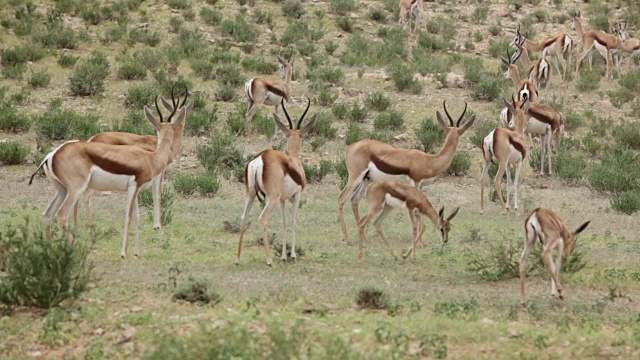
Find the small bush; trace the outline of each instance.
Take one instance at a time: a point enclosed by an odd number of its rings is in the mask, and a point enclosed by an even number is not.
[[[502,93],[503,88],[505,83],[499,74],[484,73],[481,78],[480,82],[474,86],[474,91],[471,95],[476,99],[490,101],[495,99],[499,97]]]
[[[306,12],[300,0],[285,0],[281,6],[283,15],[288,16],[295,19],[298,19],[303,16]]]
[[[562,149],[555,157],[552,164],[556,175],[565,180],[572,181],[577,181],[583,178],[585,170],[587,167],[587,162],[580,154],[571,154],[568,149]]]
[[[27,116],[17,111],[17,110],[13,105],[6,103],[0,103],[0,130],[6,132],[11,132],[15,133],[20,132],[25,132],[29,130],[31,126],[31,122]]]
[[[583,117],[579,114],[573,111],[570,111],[565,114],[563,119],[566,130],[574,130],[584,125],[584,121]]]
[[[586,72],[581,74],[579,79],[575,84],[576,89],[580,92],[590,92],[598,89],[601,78],[601,76],[595,71],[591,72]]]
[[[442,36],[444,40],[448,41],[454,39],[457,32],[457,28],[456,21],[450,18],[446,18],[442,16],[436,16],[438,17],[431,18],[430,21],[427,21],[427,29],[429,33],[438,34]]]
[[[353,0],[330,0],[330,11],[335,14],[341,15],[345,15],[349,12],[353,11],[354,7],[354,5]]]
[[[353,31],[355,23],[350,17],[344,16],[338,16],[340,17],[336,17],[336,24],[339,28],[348,33],[354,32]]]
[[[219,11],[206,7],[201,8],[200,17],[201,18],[203,22],[211,26],[215,26],[219,25],[222,21],[222,13]]]
[[[640,211],[640,189],[636,189],[619,193],[611,196],[610,201],[612,209],[618,212],[629,215],[633,214]]]
[[[142,111],[141,112],[139,109],[128,112],[125,118],[120,121],[114,121],[111,128],[111,131],[120,132],[126,132],[141,135],[155,135],[156,131],[154,127],[149,123]]]
[[[127,59],[119,69],[117,75],[119,79],[124,80],[145,80],[147,73],[147,67],[144,63],[136,61],[132,59]]]
[[[137,28],[131,30],[128,35],[128,44],[133,45],[136,43],[142,43],[152,47],[155,47],[161,42],[162,38],[159,32],[155,31],[145,28]]]
[[[474,10],[473,14],[472,15],[472,20],[476,23],[480,23],[486,20],[488,15],[489,7],[487,6],[477,6]]]
[[[71,68],[75,65],[79,58],[80,57],[78,57],[66,52],[63,52],[59,54],[59,55],[57,63],[62,67],[67,68]]]
[[[238,15],[234,20],[224,20],[221,25],[221,29],[222,33],[232,38],[238,42],[253,42],[256,40],[258,33],[254,26],[248,24],[242,16]]]
[[[125,101],[125,106],[129,108],[137,109],[142,110],[144,106],[152,106],[157,95],[157,91],[152,85],[148,85],[131,86],[127,91],[127,95]]]
[[[421,123],[416,135],[418,139],[422,145],[422,150],[427,153],[431,153],[435,151],[441,147],[444,140],[446,134],[443,129],[430,118],[425,118]]]
[[[211,139],[207,142],[200,144],[196,147],[196,152],[198,159],[203,166],[209,170],[220,168],[233,169],[238,166],[244,164],[244,159],[241,152],[238,149],[236,145],[236,137],[232,135],[228,135],[215,132],[211,134]]]
[[[368,114],[368,110],[364,104],[361,106],[359,102],[356,101],[351,104],[351,108],[348,110],[347,117],[350,121],[355,122],[359,122],[361,123],[365,121]]]
[[[382,130],[391,129],[396,130],[401,129],[404,125],[404,119],[401,113],[394,111],[390,112],[385,112],[379,113],[374,122],[374,129],[378,130]]]
[[[73,96],[91,96],[104,91],[104,81],[109,74],[109,64],[105,55],[101,53],[94,53],[94,54],[75,67],[75,68],[70,78],[70,89]]]
[[[462,318],[467,320],[471,320],[476,319],[480,310],[480,306],[474,296],[471,298],[466,300],[458,301],[446,301],[436,302],[434,310],[435,314],[438,314],[446,316],[450,318]]]
[[[601,163],[592,165],[588,170],[588,179],[590,184],[595,190],[602,191],[610,191],[616,193],[620,193],[640,188],[638,181],[640,178],[640,158],[631,151],[623,148],[614,147],[605,149],[602,154],[602,159]]]
[[[337,134],[337,130],[334,126],[333,128],[334,118],[331,113],[325,112],[320,112],[317,117],[316,123],[315,127],[311,129],[310,134],[327,139],[334,139]]]
[[[116,25],[106,30],[104,35],[101,39],[102,43],[106,45],[119,42],[127,33],[126,26],[122,25]]]
[[[386,97],[383,92],[376,91],[376,92],[368,94],[365,103],[368,107],[376,111],[380,112],[385,111],[390,107],[391,103],[390,98]]]
[[[470,253],[466,270],[483,280],[496,281],[519,277],[519,261],[521,253],[521,241],[512,237],[505,237],[503,234],[503,239],[497,242],[493,241],[487,243],[487,252],[475,251]],[[529,261],[529,268],[536,262]]]
[[[84,140],[103,130],[98,122],[98,115],[94,113],[82,114],[78,114],[70,110],[50,109],[34,117],[34,121],[37,133],[39,138],[51,140],[64,140],[77,139]]]
[[[367,309],[385,309],[389,303],[390,299],[389,295],[385,291],[375,288],[371,287],[367,287],[359,290],[356,297],[356,303],[360,308]]]
[[[321,106],[332,106],[335,102],[338,99],[339,95],[337,91],[331,90],[331,88],[327,86],[322,86],[320,90],[316,99],[317,104]]]
[[[386,19],[386,15],[383,9],[379,8],[371,8],[368,14],[368,17],[372,20],[380,23],[384,23]]]
[[[267,61],[261,58],[245,57],[241,63],[242,68],[248,71],[253,71],[263,75],[274,74],[278,69],[278,65],[271,61]]]
[[[414,78],[414,74],[412,70],[405,65],[401,64],[397,64],[389,68],[392,80],[397,90],[402,92],[405,91],[409,91],[414,94],[419,94],[422,89],[422,83],[418,80]]]
[[[508,48],[509,44],[509,40],[503,39],[495,40],[490,38],[489,43],[489,53],[491,57],[495,58],[502,57],[506,56],[506,49]]]
[[[339,45],[330,41],[326,43],[325,44],[325,50],[328,55],[333,55],[334,52],[338,49]]]
[[[204,173],[195,175],[187,174],[178,174],[172,181],[174,187],[177,192],[184,196],[188,196],[191,195],[197,191],[202,196],[211,196],[216,194],[220,188],[221,184],[216,171],[214,170],[210,170]]]
[[[234,101],[236,97],[236,93],[234,89],[230,87],[221,87],[216,94],[216,100],[226,102],[230,102]]]
[[[160,218],[162,226],[165,226],[171,223],[173,219],[174,211],[173,213],[174,195],[172,187],[166,185],[162,187],[161,204],[161,213]],[[141,191],[139,195],[139,202],[142,207],[149,209],[153,209],[153,202],[152,189],[148,188]]]
[[[19,143],[21,142],[13,141],[6,142],[0,143],[0,162],[4,165],[18,165],[26,162],[26,158],[30,153],[30,148]]]
[[[77,241],[75,245],[69,244],[66,238],[56,236],[53,241],[47,240],[41,228],[30,226],[28,219],[25,224],[14,227],[8,226],[0,235],[0,248],[5,249],[1,256],[5,266],[5,275],[0,278],[0,307],[9,310],[16,306],[26,306],[47,309],[55,308],[62,302],[68,299],[76,299],[86,290],[91,278],[92,265],[88,261],[88,257],[94,242],[94,238],[87,241]]]
[[[27,63],[28,61],[35,62],[41,59],[45,56],[45,53],[41,46],[37,44],[25,44],[24,46],[20,46],[10,49],[8,48],[0,50],[0,63],[4,66],[10,66],[23,65]]]
[[[307,180],[311,183],[320,183],[325,176],[330,173],[333,168],[333,163],[329,160],[321,160],[319,165],[311,165],[306,162],[303,163],[303,166]]]
[[[44,69],[33,73],[32,76],[29,81],[29,85],[33,88],[46,87],[48,86],[51,80],[51,75]]]
[[[365,138],[366,134],[358,123],[350,123],[345,136],[345,143],[347,146],[352,144]]]
[[[481,81],[484,73],[484,68],[485,68],[481,59],[477,57],[468,57],[463,60],[464,75],[464,79],[471,84],[474,85]]]
[[[210,304],[214,305],[222,301],[221,295],[212,289],[208,281],[204,280],[197,280],[190,278],[185,282],[181,283],[175,290],[173,294],[173,299],[178,300],[182,300],[193,304],[202,305]]]
[[[635,69],[620,75],[619,84],[622,88],[626,89],[633,93],[636,93],[640,92],[640,70]]]
[[[451,163],[449,167],[446,171],[446,175],[457,176],[462,176],[467,175],[471,166],[471,160],[467,152],[463,150],[458,150],[454,156]]]
[[[489,31],[492,36],[498,36],[502,31],[502,29],[500,25],[496,24],[489,26]]]
[[[607,91],[609,98],[612,105],[619,109],[626,103],[632,101],[635,97],[635,93],[624,88],[617,88],[619,89]]]
[[[218,109],[216,104],[212,110],[208,112],[204,110],[198,110],[193,112],[189,114],[189,118],[185,125],[185,133],[190,135],[195,136],[208,132],[211,128],[217,121],[218,115]],[[195,103],[194,106],[195,109]]]
[[[240,69],[237,65],[224,65],[216,69],[215,74],[216,80],[225,85],[232,87],[238,87],[244,84],[245,79]]]
[[[615,126],[612,133],[617,142],[623,145],[633,149],[640,149],[640,122],[633,122],[623,125]]]
[[[485,136],[491,131],[497,127],[497,124],[489,121],[484,121],[480,122],[476,122],[474,126],[473,133],[470,138],[471,143],[476,146],[482,149],[482,142]],[[531,155],[529,154],[526,156],[528,157]]]

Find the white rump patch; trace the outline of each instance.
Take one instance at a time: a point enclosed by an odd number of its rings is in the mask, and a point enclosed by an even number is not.
[[[248,188],[250,192],[255,192],[255,181],[257,180],[259,185],[259,189],[264,189],[262,182],[262,176],[264,165],[261,155],[251,161],[248,165],[247,174],[247,179]]]
[[[387,193],[386,195],[385,193],[385,198],[386,204],[394,208],[398,208],[402,209],[406,208],[406,202],[402,201],[399,199],[394,197]]]

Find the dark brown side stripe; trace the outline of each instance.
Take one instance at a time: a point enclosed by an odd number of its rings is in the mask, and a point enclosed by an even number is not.
[[[526,149],[523,145],[523,144],[517,141],[516,141],[511,137],[509,137],[509,142],[516,150],[522,154],[523,159],[526,158]]]
[[[285,174],[288,174],[294,182],[300,186],[301,186],[303,190],[305,186],[305,180],[304,182],[302,175],[293,167],[289,165],[291,164],[283,164]]]
[[[378,169],[386,174],[395,175],[409,175],[410,169],[402,167],[397,167],[393,165],[389,164],[385,162],[376,155],[372,153],[371,160]]]
[[[122,164],[112,160],[92,153],[88,153],[87,155],[92,162],[103,170],[112,174],[136,176],[137,174],[137,169],[129,166],[125,164]]]
[[[529,109],[529,115],[542,122],[550,125],[554,131],[558,129],[560,124],[556,121],[545,114],[537,110],[535,106],[530,106]]]
[[[268,91],[282,97],[286,99],[286,94],[281,89],[270,84],[266,83],[266,87]]]
[[[553,37],[548,39],[543,43],[543,49],[548,47],[552,45],[557,39],[557,37]]]

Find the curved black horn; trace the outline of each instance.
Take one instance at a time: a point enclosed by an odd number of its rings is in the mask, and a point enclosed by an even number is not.
[[[518,22],[517,30],[517,34],[520,35],[520,25]]]
[[[512,61],[511,55],[509,51],[509,47],[507,47],[507,56],[508,54],[507,59],[508,59],[510,64],[511,64],[515,63]]]
[[[172,87],[171,93],[171,97],[173,108],[172,112],[171,113],[168,118],[167,122],[171,122],[173,117],[177,110],[177,104],[175,100],[175,88],[177,84],[174,84]]]
[[[297,129],[299,130],[301,126],[302,122],[308,111],[310,107],[310,98],[307,96],[306,96],[308,100],[308,104],[305,110],[302,115],[297,124]]]
[[[188,89],[186,85],[184,85],[185,95],[184,100],[183,100],[181,105],[178,107],[182,108],[185,104],[188,98]]]
[[[459,127],[460,125],[460,123],[466,113],[467,109],[467,105],[468,105],[466,101],[465,102],[465,106],[463,111],[456,123],[456,127]]]
[[[282,97],[281,104],[288,122],[289,124],[290,129],[293,130],[293,124],[289,115],[287,111],[285,106],[284,97]]]
[[[455,126],[454,125],[453,121],[449,113],[448,112],[446,105],[446,100],[444,100],[443,103],[443,105],[445,113],[447,116],[451,127]]]
[[[515,109],[516,104],[515,97],[514,99],[514,95],[512,92],[512,103]]]
[[[160,119],[160,123],[164,122],[163,121],[163,117],[158,105],[158,101],[157,100],[160,95],[157,95],[155,99],[155,106],[156,108]]]

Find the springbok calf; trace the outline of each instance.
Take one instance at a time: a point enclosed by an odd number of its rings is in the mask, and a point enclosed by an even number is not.
[[[564,57],[565,53],[570,57],[573,41],[566,32],[561,32],[560,34],[549,36],[538,42],[533,42],[520,32],[520,25],[518,25],[517,32],[514,40],[510,43],[510,47],[522,46],[528,50],[533,51],[541,51],[543,58],[548,56],[553,57],[556,68],[558,74],[562,74],[562,79],[566,79],[567,66]],[[558,62],[559,60],[563,67],[563,71],[561,72]]]
[[[104,132],[93,136],[86,141],[91,142],[115,145],[125,145],[136,146],[150,152],[156,151],[157,145],[157,136],[153,135],[140,135],[122,132]],[[152,190],[153,208],[153,217],[154,229],[162,232],[161,213],[162,183],[164,175],[164,171],[151,181]],[[85,192],[83,198],[87,214],[87,226],[92,229],[91,198],[94,191],[89,187]],[[170,103],[165,98],[161,97],[162,103],[168,111],[173,112],[177,105],[175,101],[174,93],[172,88],[172,102]],[[73,211],[74,228],[77,228],[78,220],[78,202]],[[193,100],[186,105],[187,112],[191,112],[193,105]],[[175,148],[174,158],[179,155],[181,148]],[[160,110],[156,105],[156,108],[159,114]],[[113,191],[118,191],[118,189],[113,189]]]
[[[461,135],[472,126],[475,120],[475,114],[462,123],[467,107],[466,102],[463,112],[455,123],[448,113],[445,100],[443,106],[449,121],[449,127],[439,112],[436,113],[438,124],[445,130],[446,136],[443,147],[438,154],[432,155],[413,149],[405,149],[381,142],[368,139],[362,140],[350,145],[347,150],[346,157],[346,165],[348,172],[348,179],[347,184],[339,196],[338,203],[339,215],[344,241],[348,241],[348,234],[344,214],[344,204],[350,199],[356,223],[360,223],[360,218],[358,206],[367,184],[362,184],[366,173],[372,182],[390,178],[395,178],[419,187],[422,181],[438,176],[448,169],[455,154]]]
[[[366,235],[366,226],[373,217],[380,214],[374,222],[375,228],[382,239],[386,242],[382,226],[383,220],[393,208],[404,208],[408,210],[412,231],[412,244],[410,249],[415,260],[416,254],[416,245],[425,229],[419,216],[424,215],[429,218],[440,235],[443,242],[447,243],[450,229],[450,221],[457,215],[459,208],[455,210],[445,219],[443,206],[438,213],[433,207],[424,193],[414,186],[402,183],[392,179],[387,179],[376,182],[368,186],[366,192],[369,208],[367,215],[358,222],[359,234],[359,258],[363,258],[363,240],[368,242]],[[365,182],[369,174],[365,174]]]
[[[55,216],[67,234],[69,241],[73,241],[73,237],[68,230],[68,217],[82,195],[88,188],[100,191],[128,191],[124,237],[121,257],[126,258],[130,224],[133,219],[135,230],[135,255],[139,256],[139,217],[137,196],[141,188],[147,185],[164,171],[182,145],[186,108],[174,109],[167,122],[163,122],[161,112],[159,122],[149,108],[144,106],[145,115],[158,132],[158,143],[156,151],[150,152],[135,146],[115,145],[91,142],[67,142],[48,154],[39,167],[44,167],[45,173],[56,189],[56,193],[45,212],[46,235],[51,240],[51,224]]]
[[[262,237],[267,259],[267,265],[272,266],[272,256],[268,238],[267,229],[268,219],[275,208],[279,203],[282,214],[283,227],[282,260],[286,261],[287,257],[286,246],[286,224],[285,201],[289,200],[292,204],[292,238],[291,257],[296,260],[295,243],[295,238],[297,215],[302,192],[306,184],[306,176],[299,157],[301,149],[302,138],[315,126],[316,114],[312,116],[311,120],[300,130],[302,123],[310,105],[310,101],[307,97],[308,101],[307,107],[294,128],[283,101],[282,106],[289,125],[289,129],[282,123],[278,115],[274,113],[274,119],[277,125],[285,134],[287,141],[287,149],[288,155],[276,150],[270,149],[264,150],[248,163],[245,169],[245,187],[246,191],[245,206],[241,221],[240,236],[236,261],[237,266],[240,261],[244,234],[246,230],[248,216],[255,198],[262,196],[265,200],[265,206],[259,218],[262,232]]]
[[[551,276],[551,294],[563,299],[562,288],[560,281],[560,274],[562,263],[562,259],[568,257],[571,253],[576,240],[577,235],[584,231],[591,221],[585,222],[573,232],[570,231],[562,220],[556,213],[549,209],[540,207],[532,211],[527,217],[525,221],[525,247],[520,260],[519,269],[521,293],[521,306],[527,307],[525,288],[527,259],[538,238],[543,247],[542,257],[545,267],[549,272]],[[553,261],[552,251],[557,248],[559,253],[555,265]]]
[[[628,57],[628,62],[627,71],[630,71],[632,62],[634,58],[638,58],[640,54],[640,39],[634,38],[624,40],[618,49],[612,53],[615,57],[614,56],[615,62],[617,67],[620,67],[622,57]]]
[[[520,174],[523,162],[526,157],[526,146],[523,137],[530,103],[527,98],[518,109],[514,99],[513,104],[509,103],[506,99],[502,99],[512,113],[515,114],[516,122],[516,131],[504,128],[496,128],[484,137],[482,145],[482,150],[484,162],[481,179],[481,213],[484,213],[484,184],[487,177],[490,164],[494,160],[498,161],[499,167],[494,180],[495,188],[503,209],[504,215],[510,210],[511,178],[509,167],[510,164],[517,164],[514,185],[514,208],[516,212],[518,208],[518,187]],[[506,207],[502,194],[501,182],[506,170],[507,176],[507,200]]]
[[[512,56],[517,60],[513,60],[514,64],[519,58],[527,71],[529,80],[536,82],[537,89],[543,86],[547,90],[551,75],[551,67],[546,57],[540,57],[539,59],[532,63],[529,57],[528,50],[518,44],[516,53]]]
[[[585,33],[580,14],[580,12],[575,12],[573,18],[571,29],[575,29],[582,42],[583,51],[578,57],[576,63],[575,78],[578,79],[579,75],[580,64],[585,57],[589,56],[589,70],[592,70],[591,55],[595,48],[605,59],[607,68],[605,78],[611,80],[610,71],[612,60],[611,58],[612,50],[619,49],[622,43],[622,39],[626,38],[626,34],[619,24],[613,29],[615,34],[609,34],[600,30],[593,29]]]
[[[421,20],[424,14],[423,7],[423,0],[400,0],[399,6],[400,10],[399,19],[398,23],[402,25],[405,29],[408,21],[409,30],[412,32],[411,24],[412,16],[416,16],[416,28]]]
[[[278,113],[278,107],[281,103],[285,103],[291,100],[292,92],[292,87],[291,83],[292,79],[294,59],[290,58],[286,61],[277,55],[277,60],[279,64],[281,77],[284,80],[275,80],[263,78],[252,78],[245,82],[245,90],[248,100],[248,107],[245,116],[246,122],[247,136],[251,137],[252,130],[251,125],[252,118],[262,105],[275,106],[275,113]],[[277,136],[279,126],[276,126],[274,137]]]
[[[522,54],[512,57],[507,47],[507,58],[501,57],[501,60],[506,67],[505,75],[505,79],[511,79],[516,93],[516,101],[523,101],[526,97],[532,102],[538,102],[538,92],[536,84],[532,81],[528,79],[523,81],[520,76],[516,63]]]

